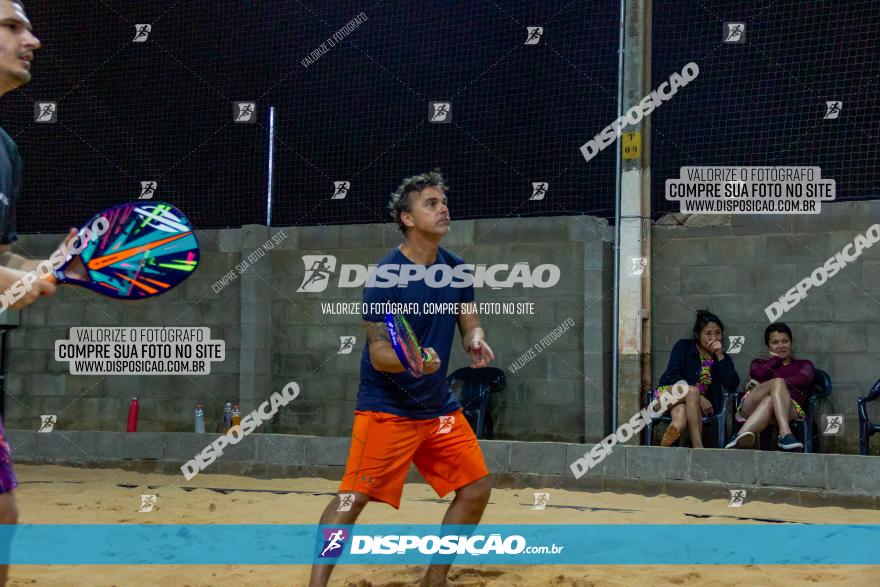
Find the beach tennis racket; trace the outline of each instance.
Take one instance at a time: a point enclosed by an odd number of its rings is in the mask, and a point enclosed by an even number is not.
[[[391,341],[392,346],[401,363],[414,376],[418,377],[424,375],[424,365],[431,360],[430,355],[422,349],[418,340],[404,316],[388,313],[385,318],[386,325]]]
[[[153,297],[166,292],[182,282],[194,272],[200,260],[198,242],[190,222],[180,210],[167,203],[150,201],[127,203],[111,207],[97,214],[78,231],[79,244],[68,248],[80,251],[68,254],[61,266],[48,278],[58,284],[69,284],[87,288],[112,298],[134,300]],[[77,267],[81,263],[84,269],[85,279],[65,274],[65,270],[75,264],[80,274],[84,271]]]

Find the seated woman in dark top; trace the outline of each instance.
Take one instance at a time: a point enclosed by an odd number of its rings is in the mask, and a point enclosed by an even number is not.
[[[725,354],[722,342],[724,326],[718,317],[707,310],[697,311],[692,339],[681,339],[674,346],[666,369],[661,378],[653,396],[655,400],[665,393],[670,393],[673,384],[684,379],[689,385],[687,396],[672,406],[670,413],[672,420],[661,442],[661,446],[672,446],[677,440],[687,425],[693,448],[702,448],[702,416],[714,413],[713,405],[718,403],[722,386],[734,390],[740,383],[731,357]]]
[[[750,380],[746,387],[746,393],[735,416],[738,422],[745,422],[736,438],[728,444],[725,448],[750,448],[754,446],[757,434],[764,430],[770,422],[775,420],[779,428],[778,446],[786,451],[804,448],[792,433],[789,422],[806,417],[804,411],[814,378],[814,367],[810,361],[794,359],[792,351],[793,339],[790,328],[785,323],[772,323],[765,329],[765,341],[770,355],[768,359],[757,358],[752,361],[750,369]]]

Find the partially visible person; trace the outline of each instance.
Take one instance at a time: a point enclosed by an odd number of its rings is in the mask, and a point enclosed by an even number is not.
[[[805,419],[804,407],[807,403],[814,378],[814,365],[808,360],[793,358],[793,338],[791,330],[785,323],[772,323],[765,330],[765,340],[769,353],[769,359],[757,358],[752,361],[750,368],[750,380],[746,387],[746,392],[734,417],[739,422],[744,422],[737,435],[725,448],[753,448],[758,435],[774,420],[779,430],[777,445],[784,450],[803,449],[802,445],[791,432],[790,421]]]
[[[735,389],[740,383],[732,358],[724,352],[723,340],[724,326],[721,319],[707,310],[697,311],[691,339],[681,339],[673,347],[666,370],[661,377],[653,396],[655,402],[663,395],[671,392],[673,384],[683,379],[689,385],[687,396],[670,407],[671,422],[661,441],[661,446],[668,447],[676,443],[686,427],[689,432],[693,448],[703,448],[702,437],[702,417],[714,414],[714,406],[720,405],[721,388]]]
[[[22,182],[22,161],[14,140],[0,127],[0,293],[4,293],[17,283],[22,282],[29,272],[34,272],[42,261],[27,259],[11,251],[11,244],[17,240],[16,217],[16,205],[19,199]],[[34,52],[42,46],[31,30],[31,26],[20,0],[0,0],[0,97],[31,81],[31,68]],[[17,524],[18,516],[14,492],[18,482],[14,472],[10,449],[3,426],[0,420],[0,524]],[[18,310],[23,309],[44,296],[52,296],[57,288],[50,280],[35,279],[25,293],[9,307]],[[0,565],[0,586],[5,585],[8,573],[8,565]],[[62,246],[66,245],[76,234],[76,230],[72,228]],[[8,548],[8,544],[3,543],[0,547]]]

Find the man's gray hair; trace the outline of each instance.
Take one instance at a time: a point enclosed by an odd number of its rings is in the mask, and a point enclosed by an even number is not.
[[[396,191],[392,193],[388,206],[390,214],[397,224],[402,233],[406,235],[407,227],[400,219],[403,212],[411,213],[412,209],[413,195],[418,193],[429,187],[437,187],[448,193],[448,187],[439,169],[435,169],[431,171],[405,178]]]

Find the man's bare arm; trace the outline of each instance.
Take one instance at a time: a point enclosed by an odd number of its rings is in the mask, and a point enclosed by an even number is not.
[[[401,373],[406,370],[398,358],[391,344],[390,337],[386,325],[382,322],[376,322],[364,321],[364,327],[366,332],[369,355],[373,368],[378,371],[382,371],[392,373]]]
[[[35,271],[40,260],[31,260],[11,252],[11,248],[10,245],[0,245],[0,266],[21,271]]]
[[[468,309],[460,313],[458,319],[458,325],[463,346],[466,352],[469,352],[471,345],[474,340],[485,340],[485,334],[481,326],[480,319],[476,312],[476,302],[472,302],[461,305]]]
[[[481,326],[479,317],[476,313],[476,305],[474,301],[463,305],[463,311],[459,314],[458,323],[463,345],[465,349],[471,356],[471,368],[481,368],[487,366],[495,357],[494,353],[485,340],[485,334]]]

